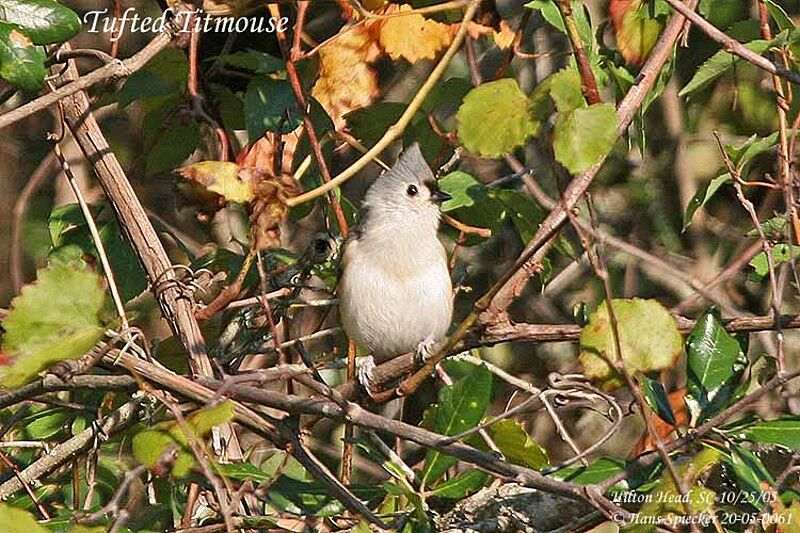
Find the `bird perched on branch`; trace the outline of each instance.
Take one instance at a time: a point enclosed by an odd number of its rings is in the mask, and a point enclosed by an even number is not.
[[[437,235],[441,213],[440,204],[451,197],[438,189],[435,177],[425,160],[418,145],[414,144],[403,152],[394,167],[380,176],[369,188],[364,199],[359,223],[345,245],[339,289],[339,309],[343,325],[349,337],[369,350],[371,355],[359,364],[358,377],[369,393],[371,388],[371,374],[376,362],[380,363],[396,356],[414,351],[423,359],[428,355],[435,342],[444,338],[452,318],[453,302],[452,286],[444,248]]]

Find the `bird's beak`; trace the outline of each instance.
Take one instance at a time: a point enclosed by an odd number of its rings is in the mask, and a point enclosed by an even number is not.
[[[452,199],[451,195],[437,188],[437,189],[433,191],[431,198],[434,203],[440,204],[448,200]]]

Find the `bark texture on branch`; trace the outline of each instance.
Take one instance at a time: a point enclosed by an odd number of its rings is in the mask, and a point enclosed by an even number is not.
[[[91,111],[89,99],[85,92],[79,91],[62,100],[65,121],[80,148],[88,160],[113,208],[122,230],[131,244],[147,275],[148,281],[171,328],[188,352],[193,373],[197,375],[212,376],[212,369],[199,326],[195,318],[192,301],[184,295],[176,283],[169,283],[175,278],[171,262],[158,236],[116,156],[111,149]],[[66,69],[55,81],[60,85],[76,81],[79,75],[73,61],[69,61]],[[69,45],[64,44],[65,49],[69,50]],[[61,67],[54,67],[56,73]]]

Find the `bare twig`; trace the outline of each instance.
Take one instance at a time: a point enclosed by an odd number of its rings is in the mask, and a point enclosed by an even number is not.
[[[10,274],[12,287],[15,293],[18,293],[24,283],[22,257],[23,259],[22,227],[24,220],[33,197],[56,167],[57,161],[54,153],[48,153],[32,173],[15,202],[12,212],[9,258]]]

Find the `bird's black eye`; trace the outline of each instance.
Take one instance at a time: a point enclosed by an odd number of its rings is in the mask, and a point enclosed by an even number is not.
[[[418,193],[418,187],[412,184],[408,186],[407,190],[407,194],[410,196],[416,196]]]

